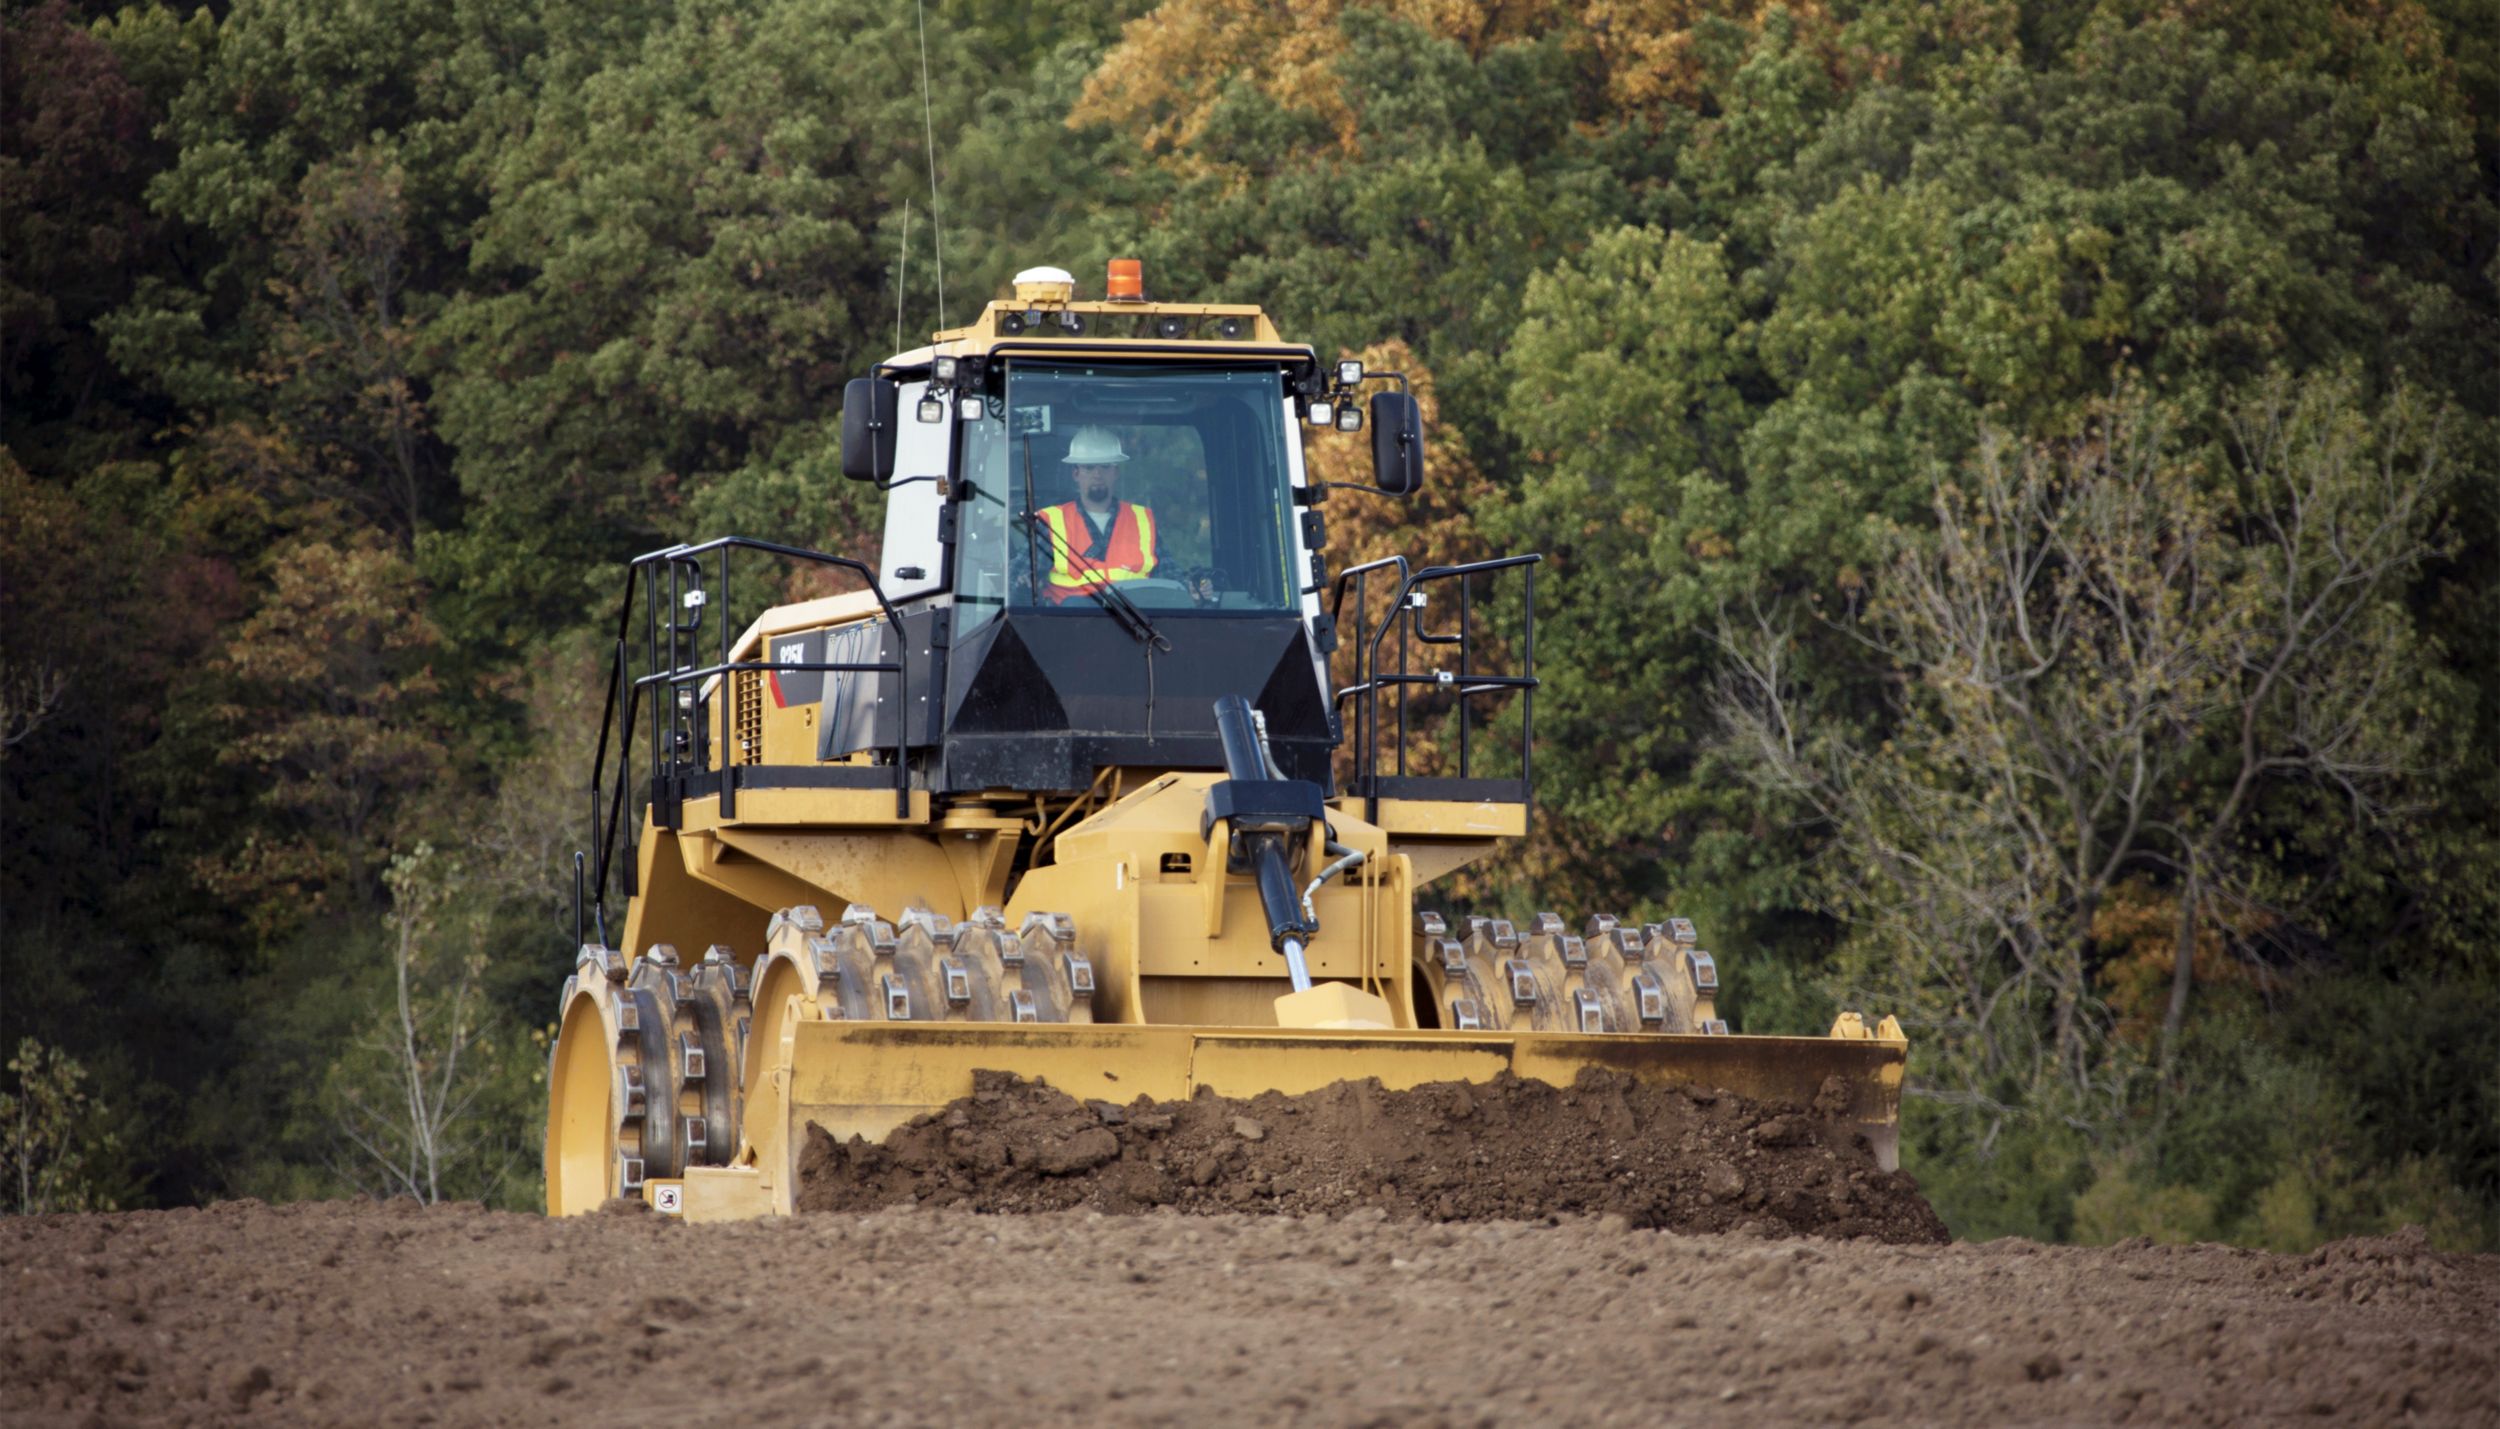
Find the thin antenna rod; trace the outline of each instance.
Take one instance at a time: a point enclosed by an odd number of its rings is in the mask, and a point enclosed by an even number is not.
[[[918,19],[920,60],[924,107],[924,150],[927,160],[932,198],[932,226],[935,255],[940,329],[946,327],[943,263],[942,215],[934,153],[934,137],[926,38],[925,2],[916,0],[916,14]]]
[[[894,351],[898,353],[903,352],[904,311],[908,266],[908,240],[910,221],[909,199],[905,199],[903,207],[903,222],[898,261],[896,333]]]

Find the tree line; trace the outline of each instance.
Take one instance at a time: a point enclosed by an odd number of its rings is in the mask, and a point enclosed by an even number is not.
[[[2500,426],[2500,13],[2486,0],[2199,7],[1957,0],[1042,5],[755,0],[70,5],[12,9],[0,58],[0,694],[0,1026],[19,1207],[367,1192],[532,1201],[547,1022],[571,954],[570,865],[619,562],[669,541],[734,531],[866,554],[878,525],[837,469],[840,383],[994,295],[1019,267],[1140,257],[1157,296],[1263,303],[1289,334],[1414,375],[1432,418],[1429,489],[1415,503],[1332,508],[1336,560],[1540,549],[1537,839],[1455,890],[1467,908],[1693,916],[1711,938],[1740,1031],[1818,1032],[1840,1005],[1898,1012],[1915,1043],[1904,1158],[1964,1234],[2215,1237],[2287,1248],[2412,1220],[2449,1244],[2500,1243],[2500,957]],[[1352,471],[1352,444],[1316,438],[1314,462]]]

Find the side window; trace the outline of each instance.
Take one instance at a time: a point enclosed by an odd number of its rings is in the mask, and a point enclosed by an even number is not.
[[[1273,440],[1274,424],[1242,401],[1227,401],[1212,408],[1201,421],[1211,468],[1207,489],[1212,551],[1210,564],[1225,570],[1230,584],[1259,606],[1273,608],[1292,603],[1280,574],[1292,547],[1284,541],[1282,524],[1291,509],[1268,474],[1281,469],[1284,456]]]
[[[943,549],[938,537],[942,500],[937,482],[920,481],[894,487],[888,494],[879,579],[889,600],[899,600],[938,589],[943,580]],[[898,407],[902,419],[897,437],[895,478],[947,475],[950,440],[956,424],[953,418],[927,424],[915,420],[915,409],[927,386],[922,382],[901,386]]]
[[[956,547],[955,607],[958,638],[981,628],[1003,611],[1008,599],[1009,565],[1007,555],[1010,504],[1019,498],[1011,489],[1004,421],[996,414],[994,401],[991,414],[958,423]]]

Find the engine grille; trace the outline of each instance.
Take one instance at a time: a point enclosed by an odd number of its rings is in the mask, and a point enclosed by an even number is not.
[[[738,671],[732,672],[734,721],[730,752],[732,763],[744,765],[762,763],[762,740],[765,696],[762,671]]]

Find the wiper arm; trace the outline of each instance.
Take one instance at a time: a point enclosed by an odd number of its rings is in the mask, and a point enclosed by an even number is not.
[[[1079,566],[1080,559],[1055,529],[1036,512],[1026,511],[1019,514],[1023,520],[1046,536],[1070,569],[1084,581],[1083,588],[1108,610],[1132,637],[1159,650],[1168,652],[1172,648],[1168,638],[1162,635],[1139,607],[1117,588],[1117,584],[1095,569]]]
[[[1067,565],[1084,579],[1084,588],[1104,606],[1133,638],[1155,650],[1169,652],[1172,646],[1134,602],[1117,590],[1116,584],[1092,568],[1080,568],[1077,556],[1062,536],[1033,509],[1035,487],[1031,436],[1026,434],[1023,444],[1025,487],[1025,508],[1015,513],[1027,526],[1028,568],[1034,591],[1038,596],[1040,579],[1039,564],[1031,544],[1034,530],[1044,535]],[[984,495],[975,486],[974,495]]]

